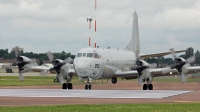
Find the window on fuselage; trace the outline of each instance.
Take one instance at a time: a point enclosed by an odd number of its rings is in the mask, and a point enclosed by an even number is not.
[[[87,57],[93,58],[93,53],[87,53]]]
[[[99,60],[99,57],[97,53],[94,53],[94,58],[98,58]]]
[[[85,57],[86,55],[86,53],[83,53],[82,57]]]
[[[77,56],[77,58],[82,56],[82,53],[78,53]]]

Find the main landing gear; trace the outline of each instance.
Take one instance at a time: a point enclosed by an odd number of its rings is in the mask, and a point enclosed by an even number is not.
[[[146,89],[153,90],[153,84],[143,84],[143,90],[148,90]]]
[[[117,83],[117,77],[112,77],[111,80],[112,83],[115,84]]]
[[[62,88],[63,89],[73,89],[73,87],[72,83],[63,83]]]
[[[144,84],[143,85],[143,90],[153,90],[153,84],[150,83],[153,81],[148,79],[150,78],[146,79],[146,82],[148,83]],[[142,81],[145,82],[145,79]]]

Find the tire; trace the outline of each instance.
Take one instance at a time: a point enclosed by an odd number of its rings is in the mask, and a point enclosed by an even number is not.
[[[56,79],[53,79],[54,84],[56,81]]]
[[[85,90],[89,89],[88,88],[88,85],[85,85]]]
[[[149,84],[148,86],[149,90],[153,90],[153,84]]]
[[[112,80],[111,80],[113,84],[116,84],[117,82],[117,77],[112,77]]]
[[[64,83],[63,82],[62,89],[67,89],[67,85],[68,84]]]
[[[92,85],[89,85],[88,89],[91,90],[92,89]]]
[[[72,83],[68,83],[68,85],[67,83],[68,89],[73,89],[73,87]]]
[[[147,84],[143,84],[143,90],[147,90]]]

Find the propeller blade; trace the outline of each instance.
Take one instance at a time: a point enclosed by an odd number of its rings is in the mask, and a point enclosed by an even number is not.
[[[73,61],[74,60],[70,58],[72,57],[69,57],[65,59],[64,62],[67,63],[72,63]]]
[[[182,83],[186,82],[186,77],[184,73],[182,71],[181,75],[181,79]]]
[[[19,80],[20,82],[24,80],[23,74],[20,72],[19,73]]]
[[[53,61],[54,59],[54,58],[53,54],[49,51],[46,53],[50,61]]]
[[[186,58],[186,62],[191,63],[193,63],[195,60],[195,56],[193,56],[189,57],[187,60]]]
[[[174,60],[176,57],[176,56],[175,52],[173,48],[171,48],[170,51],[173,58]]]
[[[142,78],[141,76],[138,76],[138,84],[140,87],[143,83]]]
[[[20,50],[18,46],[17,45],[14,49],[16,57],[19,57],[20,55]]]
[[[46,70],[44,70],[40,72],[40,75],[43,76],[47,74],[49,72]]]
[[[58,79],[59,77],[59,81],[61,84],[65,83],[64,80],[63,76],[59,74]]]

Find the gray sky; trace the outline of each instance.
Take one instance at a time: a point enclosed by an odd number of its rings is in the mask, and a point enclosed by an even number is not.
[[[114,49],[123,48],[128,42],[131,36],[132,19],[132,15],[135,9],[138,15],[140,38],[141,53],[152,53],[168,51],[171,47],[177,50],[185,49],[192,46],[195,50],[200,49],[200,0],[97,0],[96,18],[97,22],[97,31],[95,35],[94,30],[94,23],[92,23],[92,31],[89,30],[89,24],[86,20],[87,17],[95,17],[94,0],[0,0],[0,49],[8,48],[10,51],[12,47],[17,46],[23,47],[25,51],[39,53],[43,53],[48,51],[57,52],[65,51],[66,52],[71,52],[72,54],[76,54],[80,48],[88,47],[88,38],[91,34],[93,38],[96,34],[96,37],[98,46],[105,48],[109,46]],[[123,26],[123,30],[119,31]]]

